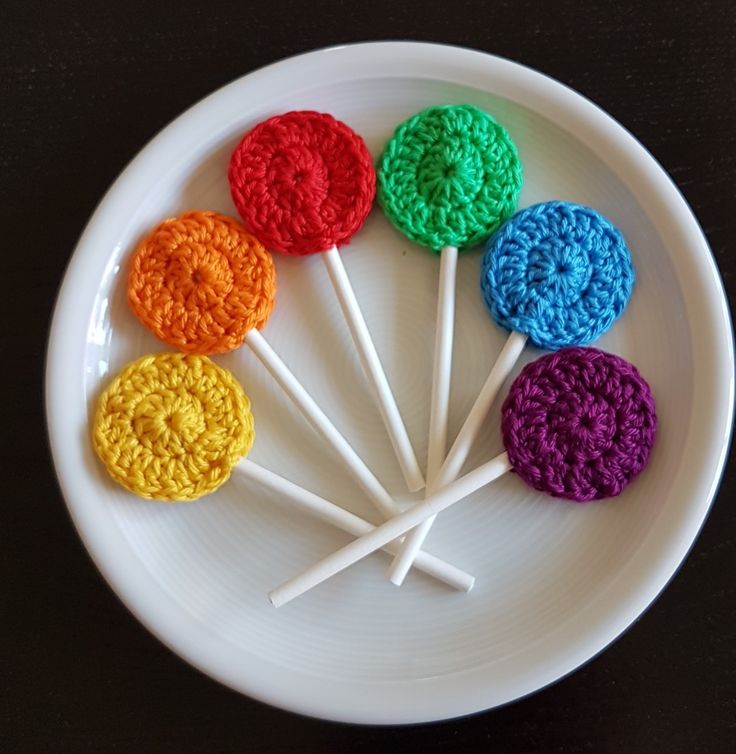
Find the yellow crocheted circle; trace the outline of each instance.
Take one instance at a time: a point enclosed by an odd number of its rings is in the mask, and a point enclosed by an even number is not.
[[[92,444],[111,477],[125,488],[142,497],[168,501],[193,500],[214,491],[229,478],[232,468],[251,449],[255,436],[250,401],[233,375],[204,356],[164,353],[140,358],[127,366],[102,393],[96,411]]]

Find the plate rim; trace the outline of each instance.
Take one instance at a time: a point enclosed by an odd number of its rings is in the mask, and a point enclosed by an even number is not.
[[[65,270],[55,304],[47,349],[45,379],[45,408],[50,447],[56,473],[65,503],[82,542],[105,580],[129,611],[166,646],[199,670],[234,689],[266,703],[306,715],[345,722],[376,724],[427,722],[467,715],[508,703],[546,687],[593,659],[630,627],[657,598],[677,572],[693,546],[711,507],[724,470],[732,431],[734,403],[734,355],[733,332],[723,282],[701,228],[675,184],[651,154],[622,125],[581,94],[542,73],[510,60],[467,48],[423,42],[388,41],[334,46],[289,57],[251,72],[224,85],[177,116],[139,151],[109,188],[90,217]],[[141,590],[139,579],[151,576],[135,559],[120,572],[120,559],[133,553],[125,541],[114,542],[104,531],[106,516],[83,496],[66,434],[72,402],[59,385],[75,377],[74,360],[63,334],[75,318],[73,292],[84,262],[95,254],[94,236],[97,228],[114,206],[115,195],[136,179],[159,149],[176,140],[180,130],[240,87],[255,87],[277,73],[324,70],[340,81],[353,80],[344,72],[364,66],[381,69],[381,75],[407,76],[407,68],[413,66],[427,79],[453,81],[440,75],[453,66],[474,71],[489,92],[529,107],[519,96],[530,91],[539,94],[535,109],[564,129],[567,121],[586,125],[616,147],[615,154],[627,164],[640,161],[630,168],[655,187],[655,195],[669,208],[679,228],[698,249],[698,271],[715,295],[700,304],[725,340],[718,364],[719,381],[728,381],[719,440],[709,443],[721,447],[707,475],[711,480],[688,528],[669,544],[668,557],[634,592],[617,618],[555,664],[540,658],[535,673],[507,685],[505,694],[490,693],[471,671],[443,676],[437,688],[430,682],[413,682],[423,690],[397,707],[385,692],[386,683],[336,682],[314,694],[314,676],[294,674],[288,687],[240,678],[230,672],[224,647],[200,651],[205,635],[193,622],[185,630],[174,624],[182,608],[157,586],[157,595]],[[385,69],[400,61],[403,67],[393,74]],[[272,664],[260,661],[265,672]]]

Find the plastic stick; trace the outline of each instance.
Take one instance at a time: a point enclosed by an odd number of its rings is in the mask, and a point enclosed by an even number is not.
[[[457,478],[481,429],[489,411],[501,387],[516,363],[527,341],[527,336],[516,332],[511,332],[489,375],[467,417],[440,470],[431,484],[430,491],[441,489]],[[421,526],[408,534],[400,551],[389,568],[390,581],[397,585],[401,584],[410,568],[416,553],[421,547],[434,522],[434,516],[424,521]]]
[[[292,600],[385,545],[419,524],[428,517],[435,515],[510,470],[508,456],[505,452],[475,470],[458,479],[449,485],[363,536],[325,558],[302,573],[273,590],[268,596],[274,606],[279,607]]]
[[[374,344],[348,277],[338,249],[334,246],[321,255],[357,349],[363,369],[368,380],[395,453],[408,487],[412,492],[422,489],[425,485],[421,470]]]
[[[247,459],[243,459],[236,468],[244,477],[261,484],[279,493],[279,499],[286,499],[300,510],[357,537],[362,536],[373,531],[376,527],[356,515],[268,470]],[[467,592],[473,587],[474,577],[458,568],[424,551],[420,551],[414,563],[418,569],[456,589]],[[393,554],[398,551],[399,541],[387,543],[383,549]]]
[[[248,333],[245,342],[251,349],[297,406],[312,426],[333,448],[375,505],[385,518],[390,518],[400,512],[400,508],[348,442],[319,407],[310,395],[273,350],[259,331],[253,330]]]
[[[452,364],[455,306],[456,275],[458,252],[457,247],[447,246],[441,251],[432,384],[426,478],[428,495],[433,488],[433,482],[445,458],[446,449]],[[410,563],[414,552],[407,552],[406,558],[394,558],[387,572],[387,577],[393,584],[400,585],[403,581],[407,571],[405,559]]]

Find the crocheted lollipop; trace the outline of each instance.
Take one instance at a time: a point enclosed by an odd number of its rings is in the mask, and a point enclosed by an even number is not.
[[[258,329],[264,325],[274,306],[276,285],[273,261],[266,249],[236,221],[213,212],[188,212],[180,217],[164,221],[140,244],[133,258],[129,276],[128,298],[131,308],[143,324],[159,339],[187,353],[208,354],[231,351],[245,342],[298,407],[317,432],[331,445],[384,516],[394,515],[400,510],[389,494],[269,345]]]
[[[611,222],[591,208],[560,201],[550,201],[521,210],[489,239],[482,264],[481,287],[485,302],[494,320],[511,333],[435,479],[436,489],[446,485],[458,476],[498,391],[513,367],[528,340],[541,349],[554,350],[564,346],[588,344],[607,330],[626,307],[634,284],[634,272],[629,251],[621,234]],[[389,570],[394,583],[400,584],[412,563],[412,553],[420,547],[433,523],[431,519],[407,537],[405,546]]]
[[[619,357],[596,349],[572,347],[543,357],[527,365],[513,383],[502,409],[501,429],[506,451],[366,535],[356,540],[270,593],[269,599],[277,607],[289,601],[490,482],[512,469],[528,485],[547,494],[579,502],[617,496],[646,466],[655,437],[657,424],[654,401],[649,387],[633,365]]]
[[[364,535],[375,528],[366,521],[246,459],[254,440],[254,423],[249,400],[232,374],[203,356],[164,353],[141,358],[125,367],[103,392],[99,400],[94,420],[93,445],[111,477],[131,492],[145,498],[167,501],[190,501],[213,492],[228,480],[234,470],[247,478],[277,491],[301,510],[356,536]],[[416,562],[422,571],[465,591],[472,587],[473,577],[423,552]],[[395,542],[387,548],[389,552],[396,550]]]
[[[459,249],[472,246],[487,238],[514,211],[522,185],[522,168],[515,145],[504,128],[485,112],[471,105],[429,107],[400,125],[386,146],[378,167],[378,199],[391,222],[410,239],[440,254],[439,292],[436,322],[427,464],[427,494],[436,488],[434,480],[445,458],[453,346],[456,265]],[[389,578],[400,584],[403,577],[397,565],[389,570]]]
[[[424,487],[424,480],[395,400],[340,256],[338,246],[348,243],[363,224],[371,208],[375,192],[375,174],[370,155],[361,137],[344,124],[327,114],[300,110],[273,117],[259,124],[246,134],[232,155],[228,173],[233,201],[248,229],[268,248],[291,255],[320,254],[327,270],[409,489],[414,491]]]

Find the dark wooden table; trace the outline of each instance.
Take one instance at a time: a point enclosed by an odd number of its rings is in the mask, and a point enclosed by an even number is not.
[[[572,676],[518,703],[467,719],[415,728],[355,728],[301,718],[243,698],[188,667],[142,628],[103,583],[74,532],[58,490],[45,442],[42,384],[45,339],[56,292],[77,237],[96,204],[121,169],[159,129],[195,101],[226,82],[287,55],[341,42],[393,38],[441,41],[486,50],[539,69],[587,95],[633,131],[672,175],[703,225],[733,301],[736,290],[736,12],[732,2],[647,2],[635,10],[611,2],[490,2],[423,0],[311,3],[299,0],[248,2],[48,2],[5,0],[0,6],[0,204],[4,290],[1,321],[6,352],[2,409],[2,574],[0,750],[17,752],[357,752],[416,751],[723,753],[736,751],[736,479],[732,462],[710,516],[688,560],[659,600],[617,643]]]

